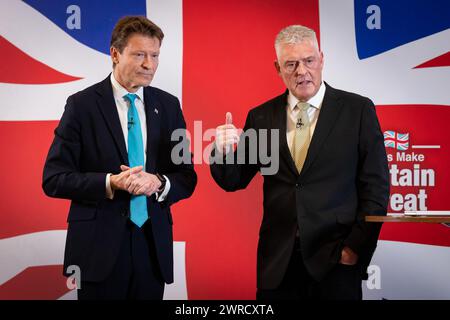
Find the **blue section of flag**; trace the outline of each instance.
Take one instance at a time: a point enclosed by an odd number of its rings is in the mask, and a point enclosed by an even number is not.
[[[99,0],[25,0],[26,3],[44,15],[50,20],[71,36],[80,42],[98,51],[109,54],[110,41],[112,30],[118,19],[123,16],[128,15],[146,15],[146,0],[113,0],[109,1]],[[67,14],[67,9],[73,5],[79,6],[81,20],[80,29],[71,29],[67,27],[67,19],[71,16],[73,11]]]
[[[354,0],[355,20],[355,29],[358,55],[361,60],[384,52],[405,44],[450,28],[450,0],[445,0]],[[367,13],[367,8],[372,5],[379,6],[380,12],[381,29],[369,29],[367,26],[367,20],[374,13]]]

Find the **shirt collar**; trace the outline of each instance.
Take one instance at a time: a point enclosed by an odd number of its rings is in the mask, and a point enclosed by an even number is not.
[[[317,93],[307,101],[311,106],[319,110],[321,106],[324,98],[326,87],[323,81],[322,82]],[[299,101],[289,90],[288,101],[288,105],[291,111],[295,108]]]
[[[113,93],[116,98],[124,99],[123,98],[124,96],[129,93],[115,78],[114,75],[114,73],[112,72],[110,77],[112,85]],[[143,87],[140,87],[136,93],[135,91],[135,93],[142,102],[144,101],[143,96]]]

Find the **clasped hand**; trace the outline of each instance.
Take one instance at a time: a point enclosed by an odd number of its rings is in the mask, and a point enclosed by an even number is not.
[[[110,180],[111,186],[113,190],[121,190],[126,191],[133,195],[143,195],[150,196],[159,190],[161,186],[161,181],[154,175],[143,171],[143,166],[138,166],[131,168],[122,164],[119,168],[123,171],[116,175],[111,175]]]

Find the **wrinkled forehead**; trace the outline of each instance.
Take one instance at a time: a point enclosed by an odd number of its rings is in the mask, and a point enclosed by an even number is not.
[[[124,48],[133,49],[141,48],[145,48],[155,50],[159,50],[161,45],[161,44],[160,40],[156,37],[138,33],[133,33],[127,40],[126,44]]]
[[[303,59],[311,57],[320,57],[320,52],[316,44],[311,39],[305,39],[300,42],[294,43],[280,43],[276,51],[278,60],[281,61]]]

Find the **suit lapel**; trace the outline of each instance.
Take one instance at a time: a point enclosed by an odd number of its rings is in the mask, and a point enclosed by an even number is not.
[[[114,99],[112,88],[112,85],[110,81],[110,76],[109,76],[102,82],[97,90],[99,97],[97,101],[97,104],[110,130],[113,137],[115,143],[120,153],[121,159],[124,164],[128,165],[128,156],[125,142],[122,130],[116,105]]]
[[[280,98],[275,101],[274,111],[274,117],[273,115],[274,123],[273,128],[279,129],[279,138],[280,156],[284,159],[287,166],[292,172],[293,174],[298,175],[298,173],[287,142],[286,131],[287,133],[287,116],[286,112],[287,100],[288,91],[286,91]]]
[[[320,151],[321,147],[330,133],[334,125],[342,107],[334,89],[326,84],[326,91],[317,122],[317,124],[311,141],[306,159],[304,165],[302,169],[301,174],[302,175],[307,171]]]
[[[158,146],[160,138],[160,132],[161,120],[163,109],[161,103],[156,95],[154,90],[150,87],[146,87],[144,90],[144,100],[146,116],[147,131],[146,162],[146,171],[152,173],[156,172],[156,160],[158,156]]]

